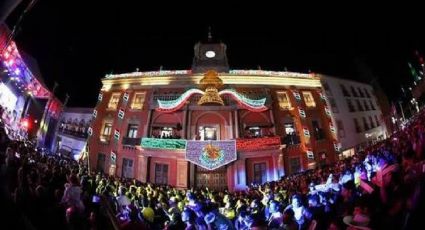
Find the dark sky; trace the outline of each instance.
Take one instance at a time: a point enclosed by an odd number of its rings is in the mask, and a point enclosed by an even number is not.
[[[123,1],[99,1],[98,4],[87,5],[88,0],[63,0],[59,1],[39,0],[23,20],[19,32],[15,38],[19,47],[38,60],[42,74],[48,86],[52,87],[54,81],[59,82],[58,95],[62,99],[67,91],[70,95],[69,106],[94,106],[101,85],[100,80],[107,73],[133,72],[138,67],[141,71],[158,70],[161,65],[166,69],[189,69],[192,61],[193,45],[198,41],[206,38],[208,26],[212,26],[213,36],[227,44],[230,67],[236,69],[256,69],[259,64],[262,69],[275,70],[282,70],[286,67],[289,71],[314,72],[360,80],[365,78],[364,72],[359,72],[358,63],[363,63],[378,79],[390,99],[395,99],[400,93],[400,85],[411,82],[407,62],[416,63],[415,50],[425,53],[424,17],[422,12],[415,12],[416,6],[395,6],[388,9],[382,6],[347,6],[336,8],[311,6],[291,7],[253,3],[246,5],[210,1],[205,6],[171,5],[167,3],[145,4],[140,5],[127,3]],[[6,22],[12,27],[28,1],[24,0]]]

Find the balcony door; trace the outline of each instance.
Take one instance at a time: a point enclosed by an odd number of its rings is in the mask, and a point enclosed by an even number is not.
[[[199,139],[203,141],[212,140],[220,140],[220,132],[219,125],[207,125],[203,126],[199,126],[198,130],[199,138]]]

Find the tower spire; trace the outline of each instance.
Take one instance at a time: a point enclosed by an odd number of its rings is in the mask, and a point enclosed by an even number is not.
[[[209,26],[208,29],[208,42],[211,42],[212,40],[211,26]]]

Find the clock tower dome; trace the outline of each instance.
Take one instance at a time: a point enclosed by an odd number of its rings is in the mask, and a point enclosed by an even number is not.
[[[214,42],[211,35],[211,32],[209,32],[207,42],[198,42],[194,47],[194,56],[192,66],[192,72],[197,73],[203,73],[209,70],[214,70],[220,73],[227,72],[229,71],[228,58],[227,60],[226,50],[227,48],[225,44],[220,42]]]

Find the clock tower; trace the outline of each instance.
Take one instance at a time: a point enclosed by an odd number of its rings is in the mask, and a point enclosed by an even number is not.
[[[211,35],[211,32],[209,32],[208,37],[208,42],[198,42],[194,47],[194,55],[192,67],[192,72],[197,73],[203,73],[209,70],[214,70],[220,73],[229,71],[229,67],[226,52],[227,48],[225,44],[220,42],[214,42]]]

